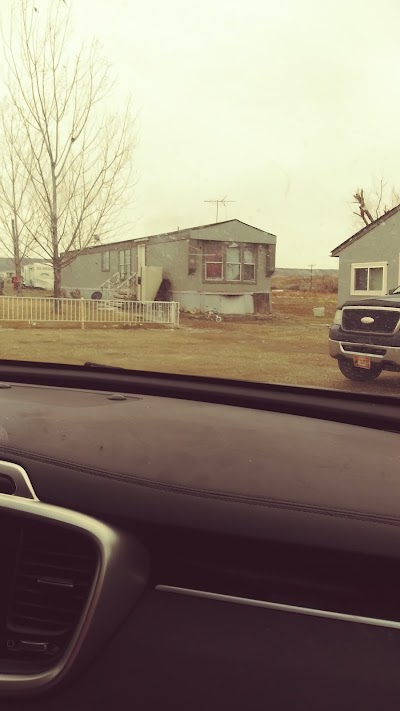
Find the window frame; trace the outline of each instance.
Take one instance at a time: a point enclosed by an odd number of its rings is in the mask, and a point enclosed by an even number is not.
[[[203,281],[210,282],[220,282],[224,281],[224,247],[221,243],[217,243],[213,241],[208,242],[210,243],[205,242],[203,248],[203,262],[204,266],[203,273]],[[221,260],[207,260],[207,257],[214,255],[210,254],[207,254],[207,248],[210,244],[214,246],[216,243],[221,249]],[[221,265],[221,277],[207,277],[207,265]]]
[[[234,246],[226,244],[228,245],[224,245],[223,254],[225,270],[224,273],[225,281],[229,283],[241,283],[242,279],[243,251],[241,245],[237,244]],[[228,279],[226,275],[227,275],[228,266],[235,267],[239,267],[239,279]],[[238,256],[239,261],[228,261],[228,253],[227,255],[229,249],[233,249],[238,250],[239,255]]]
[[[109,272],[111,267],[110,264],[111,260],[110,255],[110,250],[106,250],[101,252],[101,271],[104,272]],[[104,266],[104,256],[107,255],[108,255],[108,268]]]
[[[118,253],[118,270],[120,277],[123,281],[127,280],[131,276],[132,264],[132,255],[130,247],[125,249],[120,249]],[[128,254],[130,258],[126,259],[126,257]],[[121,256],[123,253],[123,258],[121,261]],[[128,271],[127,266],[130,266]],[[123,269],[123,274],[122,271],[121,266]]]
[[[382,296],[387,294],[387,290],[388,262],[367,262],[362,263],[351,263],[350,286],[350,296]],[[382,290],[371,290],[367,288],[366,290],[356,290],[355,285],[356,269],[367,269],[367,286],[368,288],[370,279],[369,270],[375,268],[382,268],[383,272],[382,279]]]
[[[257,280],[257,244],[249,243],[219,243],[216,241],[210,241],[211,244],[220,244],[222,249],[222,261],[214,262],[207,261],[207,248],[209,243],[205,241],[203,247],[203,283],[216,282],[230,284],[256,284]],[[207,277],[207,264],[221,264],[221,277]],[[226,276],[228,265],[239,266],[240,279],[228,279]],[[232,247],[239,248],[239,262],[227,261],[227,250]],[[252,266],[254,271],[254,279],[243,279],[244,270],[244,266]],[[244,262],[244,250],[251,249],[253,256],[253,262]]]
[[[245,283],[250,283],[255,284],[257,280],[257,258],[258,250],[256,245],[252,244],[243,244],[241,253],[242,267],[241,271],[242,277],[241,281]],[[247,266],[252,266],[254,270],[254,277],[251,279],[244,279],[243,275],[245,270],[244,267]],[[244,253],[246,249],[251,249],[253,256],[254,261],[250,262],[244,262]]]

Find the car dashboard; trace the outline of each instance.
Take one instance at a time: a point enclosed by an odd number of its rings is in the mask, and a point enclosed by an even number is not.
[[[277,704],[299,703],[300,708],[351,708],[350,699],[362,699],[363,708],[395,708],[400,648],[399,422],[395,399],[377,398],[367,406],[362,396],[237,383],[111,372],[96,368],[86,371],[72,367],[66,377],[61,368],[31,367],[30,379],[14,365],[4,366],[0,391],[0,515],[2,571],[0,630],[0,708],[29,709],[32,697],[40,696],[41,708],[68,707],[92,700],[120,699],[120,708],[129,708],[128,699],[138,699],[139,708],[176,708],[222,708],[221,701],[232,708],[265,708],[266,693]]]

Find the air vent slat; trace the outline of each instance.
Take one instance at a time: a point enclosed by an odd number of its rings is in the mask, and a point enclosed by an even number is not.
[[[34,573],[25,572],[21,571],[18,576],[18,579],[23,578],[29,580],[36,580],[42,576],[45,575],[45,571],[38,571]],[[80,577],[76,579],[76,585],[86,586],[88,581],[92,578],[88,575],[82,576],[81,574]],[[70,576],[65,576],[61,575],[56,577],[68,577]],[[62,571],[59,572],[62,573]]]
[[[34,569],[40,568],[41,569],[62,571],[79,573],[83,574],[87,574],[87,568],[83,567],[79,567],[62,565],[55,563],[49,563],[45,561],[25,561],[23,568]]]
[[[59,617],[64,614],[72,619],[76,617],[77,611],[79,614],[80,608],[80,604],[76,605],[74,609],[66,607],[57,606],[45,605],[38,603],[27,602],[23,601],[24,602],[17,602],[15,605],[15,609],[19,612],[24,609],[32,610],[45,610],[46,614],[50,616],[52,612]]]
[[[86,554],[77,552],[69,551],[68,552],[60,550],[52,553],[51,551],[44,551],[40,547],[36,547],[26,546],[26,552],[31,556],[37,553],[41,558],[44,554],[49,555],[54,555],[60,558],[67,557],[75,559],[89,560],[91,558]]]
[[[48,610],[42,610],[34,611],[36,610],[20,611],[16,610],[15,615],[16,619],[22,620],[26,619],[29,620],[33,620],[40,621],[41,624],[48,623],[49,625],[66,626],[64,625],[72,621],[70,620],[66,621],[65,619],[60,616],[59,619],[55,619],[48,614]]]

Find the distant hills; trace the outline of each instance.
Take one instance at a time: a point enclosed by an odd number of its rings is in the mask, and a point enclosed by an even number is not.
[[[14,272],[15,268],[13,259],[8,257],[0,257],[0,272]],[[22,266],[32,263],[43,262],[47,261],[43,259],[23,258],[22,261]]]
[[[274,276],[281,277],[310,277],[310,269],[280,268],[276,268]],[[313,269],[313,276],[319,277],[330,276],[338,276],[338,269]]]

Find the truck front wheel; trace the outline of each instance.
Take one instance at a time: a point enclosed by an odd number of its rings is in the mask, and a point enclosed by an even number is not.
[[[375,380],[379,376],[382,371],[382,367],[380,364],[372,363],[370,369],[357,368],[350,360],[340,359],[338,361],[338,365],[341,372],[347,379],[354,381],[363,382]]]

